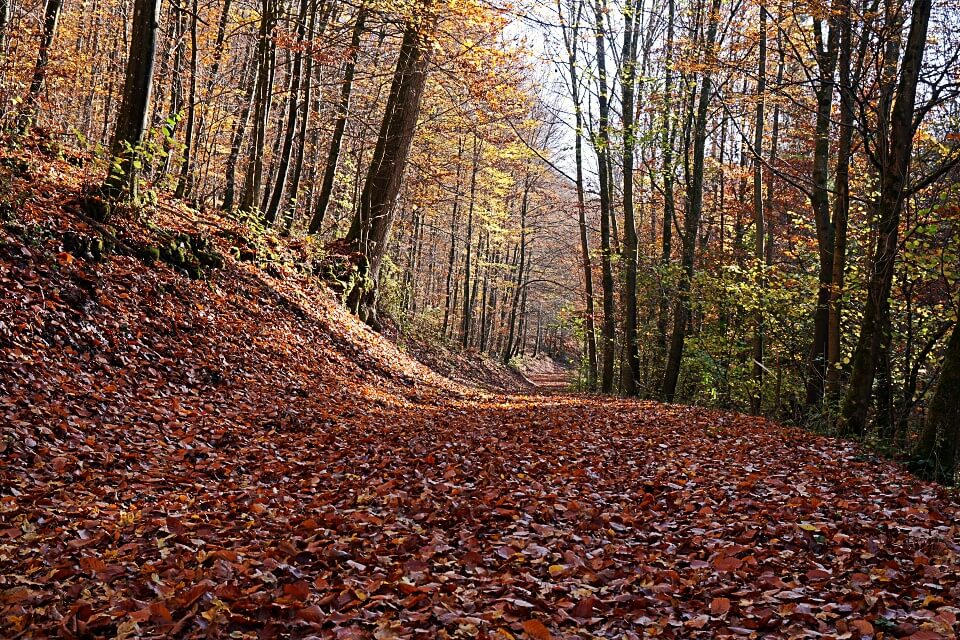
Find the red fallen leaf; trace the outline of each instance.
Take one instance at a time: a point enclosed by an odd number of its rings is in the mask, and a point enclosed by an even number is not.
[[[318,605],[312,605],[301,609],[297,612],[296,617],[302,621],[318,624],[323,623],[327,618],[327,616]]]
[[[907,637],[907,640],[946,640],[947,636],[928,630],[920,630]]]
[[[96,574],[105,570],[108,566],[103,561],[95,557],[86,556],[80,559],[80,566],[87,574]]]
[[[173,619],[171,613],[163,602],[156,602],[149,605],[150,615],[152,620],[165,624],[173,624]]]
[[[310,593],[310,587],[308,583],[302,580],[299,580],[295,582],[286,584],[283,587],[284,594],[293,600],[302,602],[308,598]]]
[[[211,589],[212,584],[208,579],[194,586],[179,596],[176,600],[176,608],[186,608],[191,606],[196,602]]]
[[[861,619],[851,622],[851,626],[855,629],[860,633],[861,637],[868,636],[873,636],[875,632],[873,626],[870,622],[866,620]]]
[[[741,567],[743,563],[742,560],[734,556],[718,556],[713,562],[713,566],[720,571],[733,571]]]
[[[581,618],[590,618],[596,607],[600,602],[597,598],[590,596],[580,600],[571,612],[574,617]]]
[[[808,580],[812,582],[816,582],[826,580],[830,578],[831,574],[825,571],[818,569],[813,569],[808,571],[807,571],[805,575]]]
[[[710,614],[716,616],[722,616],[729,612],[731,604],[730,599],[723,597],[719,597],[712,600],[710,606]]]
[[[523,629],[526,634],[535,640],[552,640],[552,635],[545,625],[539,621],[531,619],[523,623]]]
[[[151,609],[149,606],[136,611],[131,612],[128,614],[131,619],[132,620],[137,623],[141,623],[145,622],[149,620],[151,616]]]

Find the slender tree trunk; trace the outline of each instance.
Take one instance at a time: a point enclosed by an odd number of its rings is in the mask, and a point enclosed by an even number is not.
[[[841,411],[840,428],[846,434],[863,434],[866,429],[867,416],[889,305],[889,297],[899,242],[898,231],[915,131],[919,123],[914,121],[914,110],[917,88],[925,46],[932,0],[914,0],[909,33],[890,121],[888,144],[882,153],[876,214],[879,221],[878,236],[860,333],[854,355],[850,381]]]
[[[0,0],[0,58],[5,57],[8,39],[7,36],[7,30],[10,14],[10,0]]]
[[[247,79],[247,91],[243,102],[240,116],[236,124],[231,140],[231,146],[225,169],[225,190],[221,208],[227,212],[233,209],[236,190],[236,170],[241,150],[243,146],[243,140],[253,106],[254,96],[257,90],[257,80],[258,76],[256,63],[252,61]],[[257,60],[259,56],[255,55],[253,60]]]
[[[950,484],[957,484],[960,480],[958,473],[960,469],[960,332],[955,323],[948,342],[940,374],[940,379],[929,404],[926,421],[919,446],[919,455],[931,462],[934,474],[937,479]]]
[[[289,196],[286,207],[286,221],[285,226],[287,234],[291,231],[295,220],[296,210],[299,204],[299,194],[306,148],[308,144],[308,134],[311,117],[313,95],[314,63],[313,41],[317,32],[316,27],[318,8],[318,0],[313,0],[310,15],[310,19],[306,37],[310,44],[305,52],[306,58],[306,66],[304,72],[304,95],[301,103],[303,112],[300,121],[299,131],[297,135],[298,143],[297,153],[295,158]],[[320,32],[326,30],[323,23]],[[329,12],[325,11],[324,22]]]
[[[704,161],[710,100],[712,93],[712,71],[711,60],[717,36],[720,6],[720,0],[713,0],[709,17],[705,45],[707,64],[702,76],[694,130],[693,154],[682,243],[681,274],[674,314],[674,322],[662,387],[663,397],[670,403],[674,400],[681,367],[687,326],[690,318],[690,297],[693,280],[697,237],[703,205]]]
[[[204,88],[204,101],[205,107],[212,99],[212,93],[219,76],[223,55],[232,0],[224,0],[218,23],[212,63],[208,72],[207,81]],[[202,110],[196,126],[197,151],[209,147],[206,127],[207,121],[207,108]],[[210,158],[215,152],[211,150],[206,153],[206,161],[204,171],[204,176],[201,182],[201,188],[205,185],[209,171]],[[191,187],[188,192],[192,190],[192,185],[187,185]]]
[[[822,42],[822,24],[820,19],[814,19],[814,32],[817,49],[817,62],[819,70],[819,82],[816,88],[817,105],[814,144],[811,201],[817,235],[819,262],[817,301],[814,314],[814,333],[807,361],[806,401],[808,407],[816,407],[822,402],[824,390],[830,293],[833,268],[834,232],[830,217],[829,184],[829,162],[831,117],[837,60],[837,47],[839,32],[832,16],[829,21],[827,43]]]
[[[49,51],[55,37],[62,7],[62,0],[47,0],[44,15],[43,30],[30,86],[27,95],[24,100],[24,105],[20,121],[20,129],[25,130],[36,116],[38,100],[45,84],[46,72],[49,62]]]
[[[622,96],[622,117],[624,142],[623,159],[624,259],[625,284],[624,299],[624,341],[626,364],[622,375],[625,393],[629,395],[637,395],[639,391],[640,365],[637,319],[637,276],[638,242],[634,211],[634,193],[635,101],[635,88],[637,57],[637,46],[640,30],[639,6],[631,0],[625,7],[625,22],[621,80]]]
[[[451,313],[455,307],[453,300],[453,291],[456,254],[456,232],[459,221],[459,211],[462,165],[462,157],[464,149],[464,143],[462,136],[458,138],[458,150],[454,199],[452,207],[450,227],[450,242],[447,267],[442,334],[446,336],[450,327]]]
[[[529,199],[530,184],[529,176],[525,179],[520,211],[520,241],[518,249],[519,259],[517,270],[517,276],[513,292],[508,322],[508,332],[502,358],[502,363],[507,364],[514,353],[515,332],[518,310],[518,305],[522,298],[524,274],[526,266],[525,260],[526,254],[526,218]]]
[[[285,133],[279,159],[279,164],[272,194],[268,205],[265,211],[265,221],[271,225],[276,223],[286,191],[289,168],[293,150],[295,136],[297,132],[297,121],[301,107],[300,89],[303,67],[303,45],[307,28],[310,0],[301,0],[297,19],[296,48],[291,76],[287,120]]]
[[[605,7],[602,0],[595,0],[595,35],[599,90],[598,101],[599,122],[595,147],[597,156],[601,217],[601,260],[604,316],[602,330],[602,345],[603,363],[601,381],[601,391],[609,394],[613,389],[615,360],[615,337],[614,280],[612,270],[611,231],[612,210],[608,155],[610,151],[608,90],[605,59],[606,55],[606,39],[604,23]]]
[[[589,236],[586,215],[583,167],[583,114],[579,83],[577,60],[580,18],[584,3],[578,2],[576,6],[576,14],[571,25],[562,20],[563,38],[567,56],[567,69],[569,77],[571,99],[573,103],[575,123],[575,180],[578,220],[580,235],[581,263],[584,281],[585,301],[585,315],[584,322],[587,366],[587,388],[592,390],[596,388],[598,376],[598,362],[595,321],[595,302]],[[562,15],[562,9],[558,1],[558,15]]]
[[[664,208],[661,232],[660,285],[659,305],[657,322],[662,366],[658,366],[657,370],[662,376],[665,371],[665,357],[669,349],[668,334],[668,324],[670,296],[665,282],[671,263],[673,226],[675,222],[674,165],[674,148],[675,124],[671,115],[673,108],[673,62],[675,7],[675,0],[668,0],[668,14],[663,108],[664,120],[661,132],[661,142],[663,157],[663,192]],[[662,396],[662,378],[657,387]]]
[[[167,175],[174,154],[173,149],[173,143],[182,114],[184,99],[183,79],[186,50],[184,35],[186,28],[186,14],[179,6],[171,4],[168,14],[172,27],[169,31],[173,55],[172,66],[169,70],[170,80],[170,92],[166,120],[162,123],[163,133],[163,149],[162,160],[154,172],[154,180],[158,182]]]
[[[841,300],[843,291],[846,256],[847,226],[850,200],[849,187],[849,172],[851,156],[855,104],[851,76],[852,30],[850,0],[841,0],[838,19],[840,30],[839,61],[840,133],[835,174],[834,220],[834,239],[827,336],[826,393],[828,400],[835,401],[839,393],[842,343],[841,325],[842,319]]]
[[[264,151],[272,91],[272,66],[274,45],[272,41],[272,35],[274,24],[274,0],[262,0],[262,12],[258,47],[257,76],[254,103],[254,119],[251,143],[251,156],[247,169],[243,193],[239,206],[239,210],[247,212],[252,210],[260,192],[263,174]]]
[[[766,66],[767,44],[766,22],[767,14],[765,6],[761,4],[759,8],[759,57],[756,93],[757,99],[754,128],[753,173],[754,229],[755,233],[754,244],[755,267],[758,273],[757,284],[761,296],[765,285],[763,273],[764,255],[764,214],[762,150],[764,131],[764,112],[766,92]],[[756,316],[756,325],[753,340],[753,392],[751,396],[751,410],[754,415],[760,415],[763,397],[764,347],[764,312],[761,304]]]
[[[346,123],[349,113],[352,90],[356,64],[358,59],[361,41],[367,13],[367,8],[363,4],[358,11],[351,38],[351,49],[345,67],[340,99],[337,110],[337,116],[325,166],[321,188],[308,231],[309,235],[318,233],[328,210],[336,175]]]
[[[473,142],[472,165],[469,194],[467,226],[467,233],[465,243],[464,279],[463,288],[463,315],[461,325],[461,345],[464,350],[469,347],[474,299],[471,295],[472,254],[473,248],[473,228],[477,175],[479,170],[480,150],[480,144],[478,137],[474,134]]]
[[[187,119],[183,155],[177,185],[175,191],[175,198],[183,198],[192,189],[193,171],[193,151],[194,147],[197,94],[198,59],[198,0],[192,0],[191,38],[190,77],[187,110]]]

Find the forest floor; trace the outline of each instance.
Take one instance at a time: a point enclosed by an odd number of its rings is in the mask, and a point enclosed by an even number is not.
[[[149,223],[110,221],[121,246],[99,257],[90,245],[100,231],[77,214],[78,185],[62,162],[33,157],[7,181],[17,206],[6,206],[0,236],[0,637],[515,638],[956,638],[960,598],[960,508],[956,496],[854,446],[747,416],[690,407],[530,390],[490,392],[441,376],[345,313],[325,287],[283,259],[254,260],[230,249],[248,233],[239,223],[164,202]],[[207,235],[224,261],[194,280],[162,261],[150,265],[124,248],[156,237],[157,229]],[[258,244],[260,254],[300,251]]]

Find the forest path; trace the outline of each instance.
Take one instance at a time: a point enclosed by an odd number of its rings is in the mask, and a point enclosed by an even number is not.
[[[425,405],[327,407],[328,414],[303,412],[296,421],[250,416],[247,424],[197,420],[158,429],[145,421],[122,426],[102,425],[94,437],[63,440],[58,451],[0,470],[3,501],[0,555],[0,635],[13,636],[25,623],[31,636],[86,629],[92,635],[151,633],[188,637],[254,631],[287,637],[405,638],[764,637],[869,637],[879,630],[914,639],[954,637],[960,582],[957,535],[960,510],[941,489],[914,479],[890,464],[862,457],[854,445],[780,427],[760,419],[687,407],[569,395],[533,395],[440,399]],[[224,414],[213,397],[206,411]]]
[[[546,392],[561,392],[570,390],[575,381],[575,370],[560,363],[549,357],[541,355],[541,356],[524,360],[522,368],[523,375],[536,389]]]

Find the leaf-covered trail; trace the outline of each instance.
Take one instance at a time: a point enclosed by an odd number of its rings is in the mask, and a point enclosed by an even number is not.
[[[21,215],[33,215],[32,227],[0,227],[0,637],[229,637],[410,638],[871,637],[954,638],[960,595],[959,506],[943,489],[916,480],[889,463],[862,459],[855,447],[752,418],[690,408],[568,395],[492,395],[475,392],[442,378],[348,315],[312,277],[280,263],[268,271],[234,260],[219,236],[226,267],[197,282],[123,254],[94,264],[61,253],[56,239],[66,231],[91,232],[63,213],[58,176]],[[154,222],[192,234],[209,227],[186,209]],[[40,228],[47,239],[27,244],[19,234]],[[218,219],[234,235],[245,230]],[[144,232],[130,222],[128,237]]]
[[[858,458],[853,448],[755,420],[689,408],[565,396],[520,396],[452,401],[431,407],[382,408],[313,424],[278,424],[240,433],[194,423],[127,450],[125,432],[107,429],[89,440],[116,457],[100,461],[96,482],[81,485],[50,478],[42,493],[20,495],[16,501],[31,523],[26,533],[9,531],[3,550],[5,616],[24,597],[53,636],[69,632],[195,634],[247,631],[269,636],[368,637],[545,637],[543,627],[554,637],[856,637],[885,632],[887,637],[953,638],[960,593],[957,536],[958,509],[933,488],[882,464]],[[131,459],[145,472],[130,474]]]

